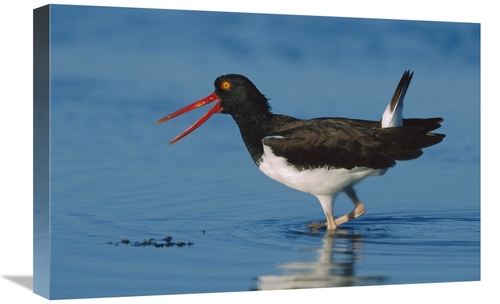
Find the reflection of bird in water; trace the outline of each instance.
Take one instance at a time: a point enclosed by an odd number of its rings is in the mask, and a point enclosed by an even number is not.
[[[241,75],[232,74],[218,77],[215,81],[215,91],[210,95],[159,120],[158,124],[209,103],[217,101],[212,109],[185,131],[169,143],[174,143],[194,130],[216,113],[230,114],[238,125],[244,142],[252,158],[261,171],[270,177],[294,189],[313,194],[320,202],[327,219],[327,229],[331,231],[336,230],[337,226],[364,214],[365,206],[358,198],[353,188],[354,184],[369,176],[382,175],[398,161],[415,159],[422,155],[422,149],[440,143],[445,135],[430,132],[440,127],[441,118],[418,119],[402,119],[403,100],[413,75],[407,71],[403,75],[393,97],[382,116],[381,121],[374,121],[340,118],[321,118],[306,120],[271,113],[268,100],[249,79]],[[338,192],[344,192],[353,202],[355,206],[353,211],[334,220],[333,201]],[[304,88],[310,90],[317,88]]]
[[[365,277],[355,276],[355,265],[357,261],[357,257],[362,251],[361,244],[362,235],[356,234],[348,234],[341,230],[336,234],[326,234],[323,239],[323,246],[317,250],[318,254],[317,260],[313,262],[296,262],[278,266],[280,268],[284,270],[284,274],[280,275],[259,276],[257,283],[257,290],[264,290],[293,289],[304,288],[339,287],[358,285],[365,285],[368,283],[376,284],[384,280],[379,276]]]

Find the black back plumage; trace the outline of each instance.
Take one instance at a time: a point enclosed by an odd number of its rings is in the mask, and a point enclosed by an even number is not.
[[[429,133],[433,130],[440,127],[441,118],[419,119],[404,119],[402,127],[380,128],[378,121],[357,120],[341,118],[319,118],[308,120],[298,120],[294,123],[288,123],[275,129],[272,137],[264,138],[263,143],[271,148],[275,155],[286,158],[288,162],[300,170],[322,167],[341,168],[351,169],[355,167],[367,167],[377,169],[382,169],[394,166],[396,161],[416,159],[423,154],[422,149],[439,143],[444,138],[443,134]]]
[[[215,82],[216,93],[221,99],[222,113],[230,114],[238,125],[243,139],[254,161],[259,165],[263,152],[263,144],[270,147],[275,155],[283,157],[292,165],[300,170],[324,167],[351,169],[355,167],[367,167],[377,169],[382,169],[394,166],[396,161],[416,159],[423,154],[422,149],[436,144],[442,141],[445,135],[430,132],[440,127],[443,118],[413,119],[403,119],[403,126],[386,128],[381,128],[380,121],[374,121],[339,118],[319,118],[307,120],[302,120],[283,115],[272,114],[267,99],[247,77],[241,75],[231,74],[218,77]],[[220,88],[221,84],[228,80],[232,85],[230,90]],[[405,75],[411,79],[412,75]]]

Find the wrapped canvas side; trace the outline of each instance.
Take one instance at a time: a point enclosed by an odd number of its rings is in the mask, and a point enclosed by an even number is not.
[[[50,117],[49,113],[50,101],[50,33],[49,29],[50,15],[50,6],[45,6],[34,10],[33,27],[33,95],[33,169],[33,201],[34,219],[33,232],[34,239],[33,248],[33,289],[35,293],[46,298],[50,298],[50,156]]]

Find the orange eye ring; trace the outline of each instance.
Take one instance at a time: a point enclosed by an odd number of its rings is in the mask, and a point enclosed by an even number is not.
[[[222,89],[227,91],[231,89],[231,83],[228,81],[224,81],[221,83],[221,87]]]

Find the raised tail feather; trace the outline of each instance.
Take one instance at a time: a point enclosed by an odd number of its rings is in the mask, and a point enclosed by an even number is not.
[[[380,128],[394,128],[393,132],[388,131],[388,135],[392,133],[392,136],[400,137],[397,141],[401,147],[401,150],[389,156],[396,160],[409,160],[417,158],[423,154],[422,149],[428,147],[432,146],[442,141],[445,135],[437,133],[430,132],[441,127],[442,118],[428,118],[420,119],[418,118],[404,119],[402,114],[404,98],[414,73],[408,70],[404,72],[391,100],[383,114],[380,123]]]
[[[402,126],[403,124],[403,113],[404,98],[414,73],[408,70],[404,72],[404,73],[400,81],[390,102],[386,108],[382,116],[381,121],[381,127],[384,128]]]

